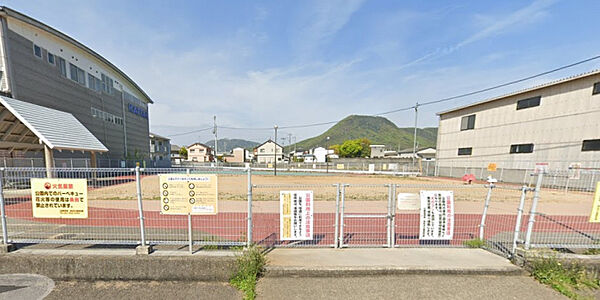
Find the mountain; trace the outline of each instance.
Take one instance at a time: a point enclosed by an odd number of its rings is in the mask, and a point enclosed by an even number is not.
[[[342,143],[347,140],[362,138],[366,138],[371,141],[371,144],[382,144],[387,146],[387,148],[396,150],[401,149],[413,148],[413,143],[414,127],[400,128],[386,118],[382,117],[354,115],[351,115],[340,121],[321,135],[298,142],[296,148],[307,150],[311,148],[320,146],[325,147]],[[437,138],[437,127],[431,127],[427,128],[417,128],[417,142],[419,148],[428,147],[435,147]],[[327,142],[327,137],[331,138]]]
[[[251,150],[255,147],[259,145],[259,143],[251,141],[240,139],[230,139],[224,138],[226,139],[219,139],[217,144],[219,153],[228,152],[235,148],[239,147]],[[203,143],[212,148],[214,148],[214,139]]]

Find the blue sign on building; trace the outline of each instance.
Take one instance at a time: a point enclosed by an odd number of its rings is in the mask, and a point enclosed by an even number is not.
[[[131,104],[128,104],[128,111],[132,113],[142,117],[148,119],[148,114],[147,110],[141,108]]]

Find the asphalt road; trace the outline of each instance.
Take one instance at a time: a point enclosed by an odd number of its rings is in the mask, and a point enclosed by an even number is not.
[[[566,298],[548,287],[538,283],[533,278],[525,276],[462,275],[400,275],[393,276],[346,277],[336,278],[264,278],[260,279],[257,290],[259,299],[542,299],[549,300]]]

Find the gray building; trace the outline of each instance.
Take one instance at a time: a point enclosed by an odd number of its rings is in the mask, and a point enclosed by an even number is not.
[[[171,167],[171,150],[170,139],[153,133],[149,133],[150,143],[150,159],[152,167]]]
[[[148,105],[153,103],[149,96],[130,78],[118,68],[99,54],[72,38],[32,18],[5,7],[0,7],[0,93],[7,96],[23,101],[70,113],[82,123],[109,151],[98,155],[98,166],[124,166],[128,160],[130,165],[135,161],[149,161],[149,138]],[[89,155],[76,152],[56,152],[55,158],[72,158],[89,159]],[[3,151],[0,155],[12,157],[39,155],[39,153],[15,153]]]

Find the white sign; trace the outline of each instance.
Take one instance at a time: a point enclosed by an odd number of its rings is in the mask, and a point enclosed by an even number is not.
[[[571,163],[569,166],[569,179],[572,180],[578,180],[580,179],[581,167],[581,163]]]
[[[452,191],[421,191],[420,194],[421,203],[420,214],[420,225],[419,238],[423,240],[449,240],[453,238],[454,222],[454,199]]]
[[[280,191],[280,240],[313,240],[313,216],[314,204],[313,191]]]
[[[397,197],[397,206],[398,210],[419,210],[420,208],[420,202],[419,195],[414,193],[399,193]]]
[[[536,163],[535,166],[534,173],[537,174],[543,173],[544,174],[548,173],[548,163]]]

